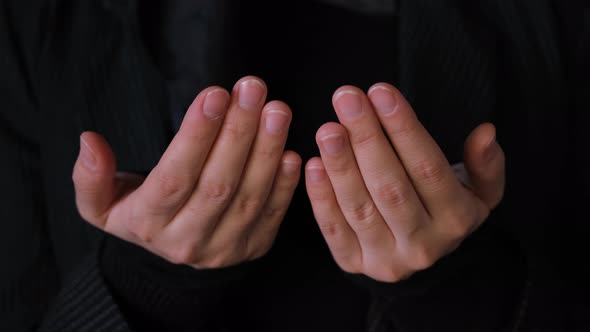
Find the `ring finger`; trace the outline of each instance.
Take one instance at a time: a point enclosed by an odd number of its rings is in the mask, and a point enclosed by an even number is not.
[[[203,244],[203,239],[208,237],[216,226],[220,216],[229,204],[234,193],[237,188],[254,139],[257,131],[261,111],[266,94],[266,87],[260,79],[253,77],[246,77],[237,82],[232,92],[231,105],[218,137],[206,162],[193,194],[174,219],[167,227],[166,232],[172,234],[171,238],[179,239],[178,234],[190,238],[192,242]]]
[[[288,129],[291,118],[291,111],[285,103],[278,101],[274,101],[267,104],[264,108],[258,132],[249,157],[242,175],[242,180],[230,204],[221,217],[221,221],[215,231],[215,237],[224,237],[223,242],[227,242],[227,236],[238,237],[249,227],[256,222],[258,216],[267,199],[276,175],[286,142]]]
[[[337,202],[349,224],[358,237],[363,255],[363,264],[367,269],[374,265],[380,265],[384,262],[392,260],[394,248],[394,238],[392,233],[379,212],[366,188],[347,137],[346,129],[337,123],[327,123],[318,130],[316,138],[324,165],[335,193]]]

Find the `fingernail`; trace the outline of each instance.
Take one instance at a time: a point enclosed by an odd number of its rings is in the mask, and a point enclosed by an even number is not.
[[[314,183],[322,182],[325,177],[325,171],[323,168],[319,167],[308,167],[307,170],[308,176],[311,182]]]
[[[280,110],[267,110],[265,117],[265,126],[267,130],[271,133],[275,134],[279,134],[283,132],[286,128],[288,123],[289,118],[289,114],[287,112]]]
[[[321,139],[325,150],[330,154],[336,154],[340,153],[343,149],[344,145],[344,138],[339,134],[333,134],[325,136]]]
[[[213,120],[223,116],[227,109],[229,96],[226,90],[220,89],[215,89],[207,93],[205,100],[203,104],[203,112],[206,117]]]
[[[361,114],[363,110],[362,107],[362,101],[361,97],[357,91],[351,90],[345,90],[337,93],[334,99],[334,103],[339,114],[341,114],[344,118],[349,119],[353,119]]]
[[[240,84],[238,93],[239,95],[239,104],[242,109],[251,110],[255,110],[262,101],[264,93],[264,87],[263,83],[256,79],[252,79],[245,81]]]
[[[83,164],[89,169],[93,171],[96,170],[96,157],[94,152],[83,138],[84,137],[80,136],[80,152],[79,157]]]
[[[371,88],[368,92],[369,97],[375,107],[377,112],[384,116],[392,114],[396,111],[397,107],[397,101],[393,93],[390,89],[382,85],[378,85]]]
[[[299,168],[299,162],[283,161],[282,166],[284,174],[290,177],[291,176],[295,175],[298,172]]]

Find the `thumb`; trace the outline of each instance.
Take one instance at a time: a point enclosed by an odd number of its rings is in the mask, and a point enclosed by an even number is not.
[[[116,163],[114,155],[109,145],[101,135],[93,132],[83,132],[80,137],[80,151],[73,170],[73,179],[76,196],[76,203],[80,214],[85,220],[98,227],[101,228],[105,225],[108,212],[117,195],[115,181],[116,167]]]
[[[489,123],[484,123],[477,127],[469,136],[465,142],[464,149],[464,161],[465,167],[469,175],[472,186],[472,191],[487,205],[490,210],[496,207],[500,202],[503,196],[505,185],[505,156],[502,149],[496,140],[496,130],[493,124]]]

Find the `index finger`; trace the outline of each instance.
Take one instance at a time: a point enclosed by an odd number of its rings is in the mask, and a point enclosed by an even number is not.
[[[137,221],[139,224],[129,225],[137,231],[140,236],[145,235],[149,237],[148,233],[165,225],[190,196],[208,155],[212,147],[222,123],[230,98],[229,94],[225,89],[218,87],[210,87],[201,92],[187,111],[180,128],[158,163],[134,195],[134,201],[140,202],[142,212]],[[150,224],[145,226],[145,216],[149,216]]]
[[[389,84],[381,83],[375,85],[368,91],[368,95],[384,128],[417,192],[431,216],[456,208],[463,203],[465,193],[439,146],[420,122],[409,104],[399,91]]]

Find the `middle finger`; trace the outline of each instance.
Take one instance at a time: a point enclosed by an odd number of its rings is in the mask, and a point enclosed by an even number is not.
[[[403,164],[418,194],[422,200],[426,209],[434,219],[443,216],[451,211],[462,211],[465,207],[465,198],[466,191],[456,177],[443,153],[436,142],[423,126],[409,104],[397,89],[388,84],[380,83],[373,86],[369,91],[369,97],[376,110],[380,120]]]
[[[168,232],[174,235],[183,234],[200,243],[204,237],[208,237],[216,226],[220,216],[230,202],[233,195],[238,186],[246,162],[257,131],[261,111],[266,95],[266,87],[262,81],[255,77],[246,77],[237,82],[232,92],[231,105],[213,148],[207,160],[192,196],[168,226]]]
[[[405,237],[411,234],[421,227],[429,218],[411,182],[407,176],[404,168],[386,137],[365,94],[360,89],[350,86],[345,86],[335,91],[333,103],[340,121],[346,128],[352,144],[352,148],[367,187],[375,203],[395,235]]]

